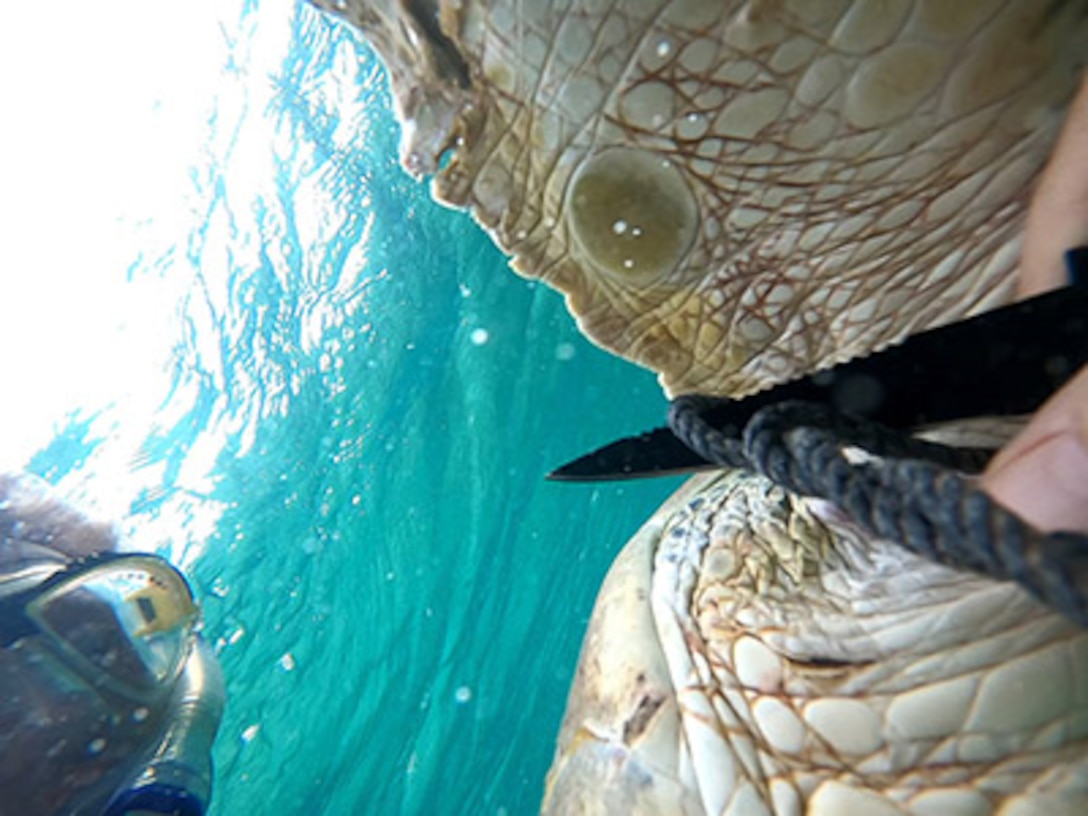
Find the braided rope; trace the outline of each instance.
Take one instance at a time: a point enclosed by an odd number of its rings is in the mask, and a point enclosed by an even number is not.
[[[840,414],[825,406],[791,401],[758,410],[744,429],[711,427],[704,416],[718,401],[704,396],[684,396],[671,403],[668,422],[674,433],[702,457],[720,466],[753,470],[795,493],[829,500],[877,537],[893,540],[915,553],[948,566],[975,571],[998,580],[1013,580],[1035,597],[1083,626],[1088,626],[1088,536],[1071,533],[1043,534],[992,500],[963,475],[980,471],[990,451],[946,446],[915,439],[866,420]],[[843,450],[852,445],[878,456],[857,464],[850,462]]]

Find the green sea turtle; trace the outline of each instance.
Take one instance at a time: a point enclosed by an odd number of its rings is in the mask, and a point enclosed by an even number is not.
[[[436,199],[469,210],[511,257],[514,269],[562,290],[582,330],[599,344],[658,372],[666,392],[740,396],[886,345],[911,332],[991,308],[1012,298],[1028,190],[1051,148],[1088,56],[1088,3],[1083,0],[629,0],[625,3],[318,0],[359,27],[386,63],[403,136],[401,162],[415,176],[432,175]],[[603,587],[589,628],[544,799],[550,813],[1080,813],[1088,809],[1088,635],[1012,586],[925,562],[892,543],[865,536],[831,505],[790,495],[757,475],[730,471],[697,477],[661,508],[619,556]]]

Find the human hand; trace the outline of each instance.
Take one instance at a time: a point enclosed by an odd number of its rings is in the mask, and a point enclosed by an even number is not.
[[[1033,416],[1027,427],[995,457],[982,476],[982,486],[993,498],[1039,529],[1088,532],[1088,370],[1086,366]],[[1029,212],[1021,261],[1020,296],[1027,296],[1063,286],[1067,281],[1063,254],[1067,249],[1088,244],[1088,76],[1072,106],[1066,124],[1036,190]]]
[[[1070,530],[1088,532],[1088,368],[1084,368],[1034,415],[1027,427],[992,460],[983,476],[982,486],[991,496],[1037,528],[1045,531]]]

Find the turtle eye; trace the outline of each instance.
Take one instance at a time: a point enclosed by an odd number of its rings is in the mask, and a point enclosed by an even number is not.
[[[691,189],[681,172],[668,160],[647,151],[632,149],[611,149],[590,157],[577,172],[571,185],[567,205],[567,220],[577,244],[596,268],[620,279],[643,285],[657,281],[675,269],[691,249],[698,221],[698,207]]]

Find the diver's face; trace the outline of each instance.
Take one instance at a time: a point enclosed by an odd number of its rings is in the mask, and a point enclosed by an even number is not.
[[[17,645],[0,650],[0,791],[4,791],[0,812],[17,814],[100,814],[116,787],[146,755],[148,745],[154,745],[167,720],[169,694],[157,700],[136,703],[118,698],[107,691],[94,689],[63,664],[39,638],[27,638]]]
[[[145,768],[173,717],[178,680],[195,647],[198,610],[185,578],[156,556],[112,552],[117,541],[110,527],[92,522],[60,500],[37,480],[0,474],[0,815],[99,816],[117,791]]]

